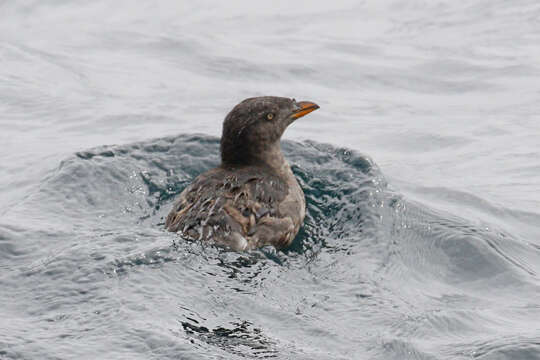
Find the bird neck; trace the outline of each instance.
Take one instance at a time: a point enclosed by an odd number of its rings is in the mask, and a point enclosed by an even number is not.
[[[281,150],[280,142],[278,141],[274,143],[258,149],[250,149],[241,153],[237,153],[239,156],[227,156],[230,154],[223,153],[223,147],[222,150],[222,166],[227,167],[250,166],[259,166],[268,168],[277,175],[283,177],[287,177],[291,171],[290,167]]]
[[[279,175],[284,175],[290,171],[290,167],[281,150],[280,142],[278,141],[265,151],[261,153],[259,161],[262,162],[269,167]]]

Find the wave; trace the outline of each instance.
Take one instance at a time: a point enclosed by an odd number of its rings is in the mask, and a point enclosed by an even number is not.
[[[10,270],[0,281],[37,312],[70,320],[82,308],[89,327],[97,331],[101,323],[89,315],[95,307],[114,327],[108,335],[127,348],[132,340],[144,334],[151,337],[172,336],[183,351],[216,351],[234,356],[318,358],[325,354],[346,358],[347,354],[335,350],[363,346],[375,356],[396,356],[411,352],[421,359],[447,352],[452,347],[493,351],[480,344],[490,337],[515,342],[512,328],[497,326],[530,309],[530,302],[538,293],[539,249],[497,226],[480,224],[458,214],[411,199],[390,187],[379,168],[370,158],[350,150],[312,142],[283,142],[283,149],[305,193],[307,205],[305,224],[290,248],[280,251],[268,247],[248,253],[237,253],[199,243],[185,241],[163,229],[163,220],[177,196],[198,174],[218,164],[218,138],[201,135],[182,135],[118,146],[105,146],[76,153],[50,172],[37,190],[3,216],[0,232],[3,266]],[[172,332],[163,329],[151,334],[134,330],[123,334],[126,325],[118,323],[113,314],[125,311],[152,324],[154,318],[167,324]],[[535,346],[530,331],[520,330],[520,352],[526,353]],[[485,202],[472,195],[460,204],[472,211],[486,210]],[[487,208],[490,217],[519,217],[519,213]],[[60,336],[38,326],[36,337]],[[433,340],[428,344],[409,341],[419,335]],[[157,302],[172,316],[153,308]],[[464,197],[453,196],[456,205]],[[500,312],[511,314],[501,320]]]

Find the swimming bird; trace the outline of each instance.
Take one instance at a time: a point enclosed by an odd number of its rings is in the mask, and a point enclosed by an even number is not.
[[[209,242],[239,251],[249,250],[268,245],[283,248],[291,244],[303,222],[306,209],[304,194],[281,150],[280,139],[286,128],[299,118],[319,108],[316,103],[280,97],[266,96],[245,99],[233,108],[225,118],[220,142],[221,162],[219,166],[200,175],[182,191],[177,202],[167,217],[165,225],[170,232],[178,232],[188,239]]]

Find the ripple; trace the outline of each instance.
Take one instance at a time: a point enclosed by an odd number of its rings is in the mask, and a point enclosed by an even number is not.
[[[125,350],[167,356],[176,351],[192,358],[201,353],[220,353],[225,357],[276,358],[350,358],[348,351],[360,345],[375,358],[436,358],[457,343],[463,353],[489,356],[530,355],[537,345],[526,336],[517,344],[502,325],[532,310],[530,300],[538,295],[537,269],[539,250],[490,224],[480,226],[469,219],[411,200],[390,188],[374,160],[353,151],[311,141],[283,143],[283,149],[305,193],[307,205],[306,221],[290,248],[280,251],[270,247],[242,254],[196,242],[186,241],[163,230],[163,220],[177,196],[198,174],[218,164],[218,138],[201,135],[182,135],[117,146],[103,146],[77,153],[61,162],[21,204],[5,214],[0,232],[0,246],[9,270],[0,280],[22,303],[9,311],[22,314],[20,318],[40,318],[32,337],[41,341],[79,342],[82,333],[92,334],[93,342],[115,343]],[[454,201],[481,209],[495,216],[520,216],[513,212],[490,207],[476,196],[453,195]],[[12,337],[7,340],[13,350],[4,356],[15,356],[24,344]],[[485,339],[498,334],[509,339],[505,344],[482,343]],[[412,338],[425,338],[424,342],[408,340]],[[7,298],[0,298],[1,304],[8,304]],[[146,329],[160,323],[157,330]],[[47,351],[37,346],[35,353]]]

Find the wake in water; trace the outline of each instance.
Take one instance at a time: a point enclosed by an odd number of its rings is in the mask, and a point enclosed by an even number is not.
[[[382,358],[537,358],[540,347],[536,317],[540,317],[538,270],[540,251],[533,243],[508,233],[493,224],[480,224],[408,199],[389,187],[377,166],[368,158],[348,150],[311,142],[284,142],[283,149],[306,195],[307,213],[304,225],[291,246],[283,251],[267,248],[247,253],[236,253],[202,243],[188,242],[164,230],[163,221],[176,195],[198,174],[218,164],[218,139],[200,135],[182,135],[122,146],[107,146],[78,153],[62,162],[25,201],[5,214],[0,225],[0,237],[2,268],[0,305],[7,309],[7,328],[0,333],[0,355],[9,358],[86,356],[84,348],[110,358],[129,356],[172,358],[212,358],[211,353],[226,358],[348,359],[357,357]]]

